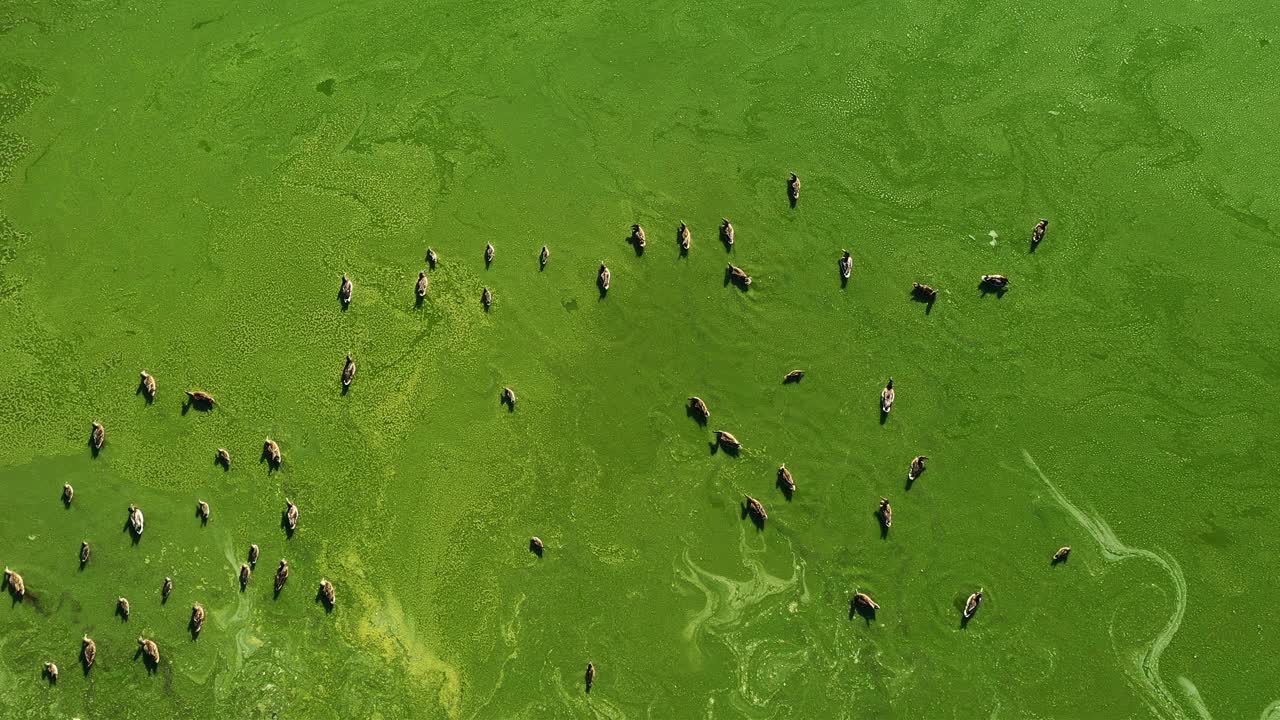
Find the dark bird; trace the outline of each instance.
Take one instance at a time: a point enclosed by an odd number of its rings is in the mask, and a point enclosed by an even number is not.
[[[586,691],[589,695],[594,684],[596,676],[596,669],[593,663],[589,662],[587,665],[585,673],[585,683]]]
[[[190,627],[192,634],[198,636],[202,631],[206,616],[205,610],[199,602],[193,604],[190,622]]]
[[[677,239],[682,254],[687,254],[691,247],[691,233],[690,229],[686,223],[681,222],[677,232]]]
[[[279,467],[282,461],[282,454],[279,444],[268,436],[265,440],[263,453],[272,467]]]
[[[791,473],[784,463],[778,468],[777,475],[777,481],[783,488],[788,495],[794,493],[796,489],[796,484]]]
[[[1057,550],[1052,557],[1052,564],[1058,564],[1066,561],[1071,551],[1071,546],[1064,546]]]
[[[500,402],[507,405],[513,411],[517,401],[516,394],[512,388],[508,387],[504,387],[501,393]]]
[[[485,264],[487,268],[492,262],[495,256],[495,249],[491,243],[487,243],[484,253]]]
[[[647,241],[645,232],[642,226],[638,224],[633,224],[629,240],[638,251],[642,251],[646,246]]]
[[[339,300],[344,306],[348,306],[351,302],[353,290],[353,284],[345,273],[341,276],[341,281],[339,293]]]
[[[715,433],[718,446],[732,452],[739,452],[742,446],[739,440],[730,432],[717,430]]]
[[[100,423],[96,421],[92,423],[91,442],[92,449],[96,452],[101,450],[105,442],[105,427]]]
[[[603,293],[609,290],[611,283],[611,273],[606,264],[602,260],[598,272],[598,276],[597,280],[599,289]]]
[[[485,311],[488,311],[493,303],[493,295],[488,287],[484,287],[482,293],[481,302]]]
[[[793,207],[798,203],[801,187],[801,181],[795,173],[791,173],[788,185],[788,194],[790,203]]]
[[[787,373],[784,378],[784,384],[791,384],[800,382],[805,377],[805,371],[797,369]]]
[[[142,512],[138,506],[131,504],[128,508],[128,523],[131,531],[137,538],[142,535],[145,528],[145,518]]]
[[[274,579],[274,589],[277,594],[282,590],[289,576],[289,566],[286,559],[281,559],[276,573]]]
[[[888,414],[891,410],[894,402],[896,398],[896,394],[893,385],[893,379],[889,378],[888,382],[881,394],[881,405],[882,413]]]
[[[963,620],[967,621],[972,618],[978,609],[984,593],[982,589],[973,593],[967,598],[962,614]]]
[[[925,464],[929,457],[921,455],[912,459],[910,463],[908,475],[908,482],[913,482],[919,478],[926,469]]]
[[[285,520],[287,529],[291,533],[297,530],[299,518],[299,512],[298,508],[290,499],[286,498]]]
[[[543,555],[544,549],[544,543],[538,536],[531,536],[529,543],[529,548],[534,554],[540,557]]]
[[[415,293],[418,299],[423,299],[427,295],[429,283],[427,275],[425,271],[420,271],[415,287]]]
[[[688,408],[700,421],[704,422],[709,419],[710,413],[708,406],[700,397],[694,396],[688,398]]]
[[[197,506],[197,514],[203,523],[207,523],[210,518],[211,512],[209,504],[205,501],[199,499]]]
[[[727,218],[724,218],[720,227],[720,235],[721,241],[725,244],[727,248],[732,248],[735,241],[735,231],[733,226]]]
[[[936,289],[927,284],[913,283],[912,294],[920,300],[931,303],[935,301],[937,296]]]
[[[357,367],[355,362],[350,353],[347,353],[345,362],[341,377],[342,383],[345,388],[349,387],[356,373]]]
[[[252,571],[249,565],[242,563],[239,570],[239,582],[242,593],[246,588],[251,579]]]
[[[229,470],[231,462],[231,457],[228,450],[224,448],[218,448],[216,455],[216,462],[222,465],[225,469]]]
[[[86,672],[92,667],[96,659],[96,643],[86,635],[82,637],[81,659]]]
[[[166,602],[173,589],[173,582],[171,577],[166,576],[162,585],[162,604]]]
[[[91,555],[91,549],[89,543],[86,541],[82,541],[79,555],[80,565],[83,568],[89,560]]]
[[[319,586],[319,595],[328,609],[332,610],[336,605],[336,592],[332,583],[326,579],[321,579]]]
[[[887,531],[892,525],[892,509],[888,498],[882,498],[879,505],[879,517],[883,529]]]
[[[849,251],[845,250],[844,249],[842,257],[838,261],[838,266],[842,279],[847,281],[851,276],[853,264],[851,255]]]
[[[763,524],[767,520],[768,516],[763,504],[756,499],[749,495],[745,495],[748,513],[759,523]]]
[[[1031,242],[1033,248],[1039,244],[1043,240],[1049,223],[1049,219],[1042,219],[1034,226]]]
[[[4,571],[4,578],[8,585],[9,590],[13,597],[21,601],[25,595],[25,583],[23,578],[18,572],[6,567]]]
[[[144,370],[141,373],[141,386],[148,401],[154,401],[157,390],[157,386],[155,378]]]
[[[745,289],[752,284],[752,279],[750,275],[746,273],[743,269],[728,262],[727,270],[730,280],[741,288]]]
[[[62,495],[62,500],[65,505],[70,506],[74,496],[74,489],[72,485],[64,483]]]
[[[543,245],[539,257],[540,268],[544,268],[548,262],[550,254],[548,247],[545,245]]]
[[[984,287],[996,290],[1002,290],[1006,289],[1010,281],[1006,276],[995,274],[981,276],[981,282]]]
[[[157,644],[153,641],[140,636],[137,641],[139,648],[148,664],[154,666],[158,664],[160,659],[160,653]]]

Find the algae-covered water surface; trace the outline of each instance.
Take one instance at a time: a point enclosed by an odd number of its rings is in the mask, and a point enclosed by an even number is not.
[[[1276,388],[1280,369],[1275,307],[1280,151],[1274,140],[1280,11],[1262,1],[1030,4],[1000,0],[781,3],[423,2],[131,3],[10,0],[0,4],[0,563],[22,574],[26,594],[0,600],[0,712],[4,717],[599,718],[1280,718],[1280,628],[1274,622]],[[243,591],[237,576],[252,543],[262,556]],[[83,635],[95,639],[98,659],[86,673],[78,661]],[[882,496],[893,504],[893,528],[883,534],[876,513]],[[875,598],[877,613],[850,613],[855,591]],[[882,419],[879,393],[892,376],[897,402]],[[141,538],[126,528],[131,503],[146,512]],[[1009,276],[1007,293],[978,288],[989,273]],[[745,291],[727,280],[726,262],[753,276]],[[295,534],[282,527],[286,498],[301,511]],[[694,394],[712,411],[704,426],[685,407]],[[740,454],[715,447],[714,430],[734,433]],[[260,456],[267,436],[280,443],[279,469]],[[643,254],[626,242],[633,222],[648,231]],[[148,666],[137,637],[156,641],[161,662]],[[292,572],[278,596],[271,579],[282,557]],[[776,484],[783,462],[798,485],[790,498]],[[760,527],[745,512],[747,494],[768,510]],[[966,625],[960,610],[979,588],[983,604]],[[346,392],[339,380],[349,352],[359,369]],[[337,589],[332,610],[316,594],[322,577]],[[908,485],[909,462],[928,455],[927,472]],[[194,602],[208,613],[198,636],[188,625]],[[185,402],[196,388],[214,395],[212,409]],[[138,387],[144,369],[158,381],[153,402]],[[786,197],[791,172],[804,182],[795,208]],[[718,239],[722,217],[736,227],[731,250]],[[1051,225],[1033,253],[1030,231],[1042,217]],[[915,282],[938,289],[932,304],[911,295]],[[100,453],[89,447],[93,421],[107,431]],[[836,261],[848,249],[854,268],[843,285]],[[349,307],[337,298],[343,273],[354,283]],[[607,295],[595,283],[601,261],[612,271]],[[676,243],[680,222],[692,230],[688,255]]]

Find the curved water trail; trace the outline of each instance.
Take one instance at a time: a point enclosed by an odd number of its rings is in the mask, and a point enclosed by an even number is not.
[[[1137,683],[1146,695],[1151,708],[1159,717],[1187,720],[1188,716],[1160,676],[1159,659],[1180,627],[1187,606],[1187,588],[1185,576],[1176,560],[1166,552],[1133,547],[1121,543],[1114,532],[1099,515],[1086,513],[1073,504],[1041,470],[1025,448],[1022,453],[1027,466],[1037,474],[1055,499],[1101,546],[1103,559],[1108,562],[1120,561],[1131,558],[1143,558],[1161,567],[1169,576],[1174,586],[1176,598],[1175,609],[1167,624],[1135,660]],[[1211,716],[1191,681],[1181,676],[1180,682],[1188,698],[1203,720],[1211,720]]]

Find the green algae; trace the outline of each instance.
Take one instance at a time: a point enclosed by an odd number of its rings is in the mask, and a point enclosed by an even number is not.
[[[589,717],[1248,717],[1272,711],[1278,637],[1266,619],[1268,558],[1251,550],[1275,537],[1270,483],[1239,468],[1268,466],[1278,368],[1268,276],[1240,279],[1275,256],[1276,164],[1269,136],[1276,19],[1263,7],[1091,3],[1071,9],[960,2],[867,6],[531,4],[428,6],[386,0],[333,6],[280,2],[268,12],[225,7],[12,2],[0,12],[0,359],[0,482],[8,490],[0,560],[25,574],[31,597],[0,609],[0,707],[6,716]],[[441,252],[427,301],[416,307],[411,291],[428,245]],[[153,675],[133,656],[138,633],[157,639],[165,659]],[[711,428],[731,429],[746,445],[737,459],[707,449]],[[872,622],[847,615],[852,591],[871,591],[884,608]],[[135,545],[121,529],[129,502],[146,509],[147,534]],[[744,492],[763,499],[771,517],[761,533],[741,516]],[[892,497],[898,522],[883,540],[871,515],[880,496]],[[213,412],[183,411],[182,392],[200,386],[220,400]],[[900,392],[892,417],[880,424],[875,396],[891,374]],[[246,593],[234,579],[251,541],[264,553]],[[99,664],[85,676],[74,658],[84,632],[98,640]],[[1015,279],[1004,297],[978,293],[977,276],[994,271]],[[962,630],[958,610],[976,586],[988,591],[978,618]],[[722,284],[726,258],[756,277],[746,294]],[[285,461],[275,473],[256,457],[267,434],[281,442]],[[339,607],[327,614],[313,595],[320,576],[336,581]],[[689,394],[705,397],[714,415],[702,429],[682,409]],[[295,573],[278,600],[270,593],[271,570],[285,556]],[[206,631],[193,641],[184,623],[194,601],[210,610]],[[714,234],[721,216],[734,219],[739,243],[728,257]],[[91,420],[105,423],[109,442],[96,460],[86,445]],[[806,183],[798,209],[787,208],[783,183],[792,170]],[[303,509],[292,539],[279,526],[285,496]],[[600,259],[614,270],[614,288],[601,300],[592,282]],[[1040,216],[1053,219],[1044,245],[1029,255],[1026,238]],[[847,247],[855,258],[854,279],[842,291],[834,262]],[[789,502],[772,485],[784,461],[800,486]],[[632,221],[650,230],[643,258],[623,242]],[[694,228],[693,252],[680,259],[673,234],[682,220]],[[913,280],[941,289],[932,308],[910,301]],[[142,368],[161,383],[153,405],[134,391]],[[337,382],[347,351],[361,364],[349,394]],[[921,452],[930,470],[907,491],[906,464]],[[349,311],[335,300],[342,272],[356,282]],[[1062,543],[1075,546],[1068,564],[1050,569],[1047,557]],[[39,680],[46,658],[64,667],[58,687]],[[122,593],[134,606],[127,625],[110,613]],[[581,692],[588,659],[601,670],[592,694]],[[94,544],[94,560],[76,570],[79,540]],[[521,396],[514,413],[497,402],[508,384]],[[193,516],[199,498],[214,507],[207,527]],[[525,551],[530,534],[547,542],[542,560]],[[230,471],[212,463],[216,447],[232,450]],[[69,510],[57,501],[64,481],[77,487]],[[809,374],[794,387],[780,382],[796,366]],[[492,313],[479,307],[482,286],[495,291]],[[158,602],[164,576],[176,581],[169,603]]]

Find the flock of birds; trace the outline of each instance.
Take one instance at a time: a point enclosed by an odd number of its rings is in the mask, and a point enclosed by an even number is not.
[[[127,510],[126,528],[135,542],[139,542],[145,531],[145,515],[140,507],[131,503]],[[7,566],[4,570],[3,582],[16,602],[21,602],[27,594],[26,582],[22,575]],[[154,640],[139,635],[137,653],[142,657],[149,670],[155,670],[160,660],[160,648]],[[238,577],[241,593],[246,590],[261,552],[257,544],[250,544],[246,563],[241,564]],[[97,660],[97,643],[86,633],[81,640],[80,661],[87,675]],[[201,390],[188,391],[184,410],[193,407],[207,411],[215,408],[216,402],[211,394]],[[193,640],[198,638],[204,627],[207,612],[201,602],[194,602],[188,624]],[[286,533],[290,538],[298,528],[299,508],[287,498],[281,521]],[[261,455],[271,469],[278,469],[282,460],[282,452],[278,443],[267,436]],[[106,444],[106,429],[102,423],[94,421],[88,443],[95,459]],[[149,404],[155,401],[158,390],[156,378],[146,371],[142,371],[138,390]],[[329,580],[321,578],[317,597],[329,611],[334,609],[337,600],[335,588]],[[275,572],[273,586],[276,598],[282,592],[290,575],[288,560],[281,558]],[[130,619],[131,602],[124,596],[117,598],[115,612],[125,623]],[[207,524],[211,516],[211,509],[207,500],[199,499],[196,506],[196,514],[202,525]],[[92,549],[88,541],[82,541],[79,552],[79,563],[81,570],[91,561]],[[57,682],[60,670],[55,662],[46,661],[42,672],[52,684]],[[160,603],[167,603],[174,586],[173,579],[167,575],[161,584]],[[61,500],[68,509],[74,501],[75,489],[68,483],[63,485]],[[231,456],[225,448],[217,448],[215,462],[230,470]]]
[[[763,502],[746,494],[742,512],[762,530],[768,515]],[[873,616],[880,606],[868,593],[856,590],[850,601],[850,612]],[[247,561],[240,566],[238,578],[241,592],[246,591],[259,557],[258,544],[250,544]],[[21,601],[26,593],[25,579],[17,571],[5,567],[4,582],[15,601]],[[152,671],[160,661],[160,648],[152,639],[138,637],[138,652]],[[715,430],[713,447],[737,456],[743,444],[729,431]],[[128,505],[127,528],[137,542],[145,530],[145,515],[137,505]],[[217,405],[212,395],[199,389],[186,392],[186,405],[207,412]],[[80,660],[86,675],[93,666],[97,655],[96,642],[86,634],[81,641]],[[711,414],[706,402],[696,395],[687,399],[687,413],[705,426]],[[260,456],[273,469],[278,469],[283,458],[279,444],[267,436]],[[297,529],[299,518],[298,506],[287,498],[281,522],[290,538]],[[961,623],[965,624],[977,613],[985,591],[981,588],[970,594],[963,605]],[[1002,294],[1010,283],[1004,274],[981,275],[981,289]],[[880,394],[881,420],[887,419],[897,396],[891,377]],[[796,489],[796,482],[784,462],[777,470],[777,484],[789,500]],[[725,278],[745,291],[753,280],[745,270],[729,262]],[[336,591],[330,580],[320,579],[317,597],[330,612],[336,605]],[[892,509],[889,499],[881,497],[877,512],[882,534],[886,537],[892,525]],[[198,601],[193,605],[188,628],[196,640],[204,626],[206,611]],[[88,441],[95,459],[106,442],[105,426],[95,421]],[[150,404],[157,396],[156,377],[142,370],[139,390]],[[282,557],[277,567],[273,585],[275,597],[279,596],[289,578],[290,566]],[[357,364],[348,352],[340,377],[344,394],[355,379]],[[908,488],[925,472],[928,456],[914,456],[908,468]],[[688,224],[680,223],[676,236],[682,257],[692,249],[692,235]],[[644,227],[634,223],[628,240],[640,255],[648,244]],[[597,285],[602,297],[609,293],[612,272],[602,260],[597,273]],[[342,274],[338,297],[344,309],[351,303],[354,288],[349,276]],[[735,228],[726,217],[719,228],[720,241],[731,251],[735,242]],[[920,300],[933,304],[938,291],[929,285],[913,282],[913,294]],[[846,249],[836,263],[843,283],[852,276],[853,260]],[[802,181],[793,173],[786,184],[791,208],[797,207]],[[426,269],[419,273],[414,290],[419,304],[426,298],[430,286]],[[1041,220],[1033,227],[1031,251],[1043,240],[1049,220]],[[518,398],[511,387],[503,387],[499,400],[513,412]],[[196,513],[203,525],[209,521],[212,511],[207,501],[198,500]],[[586,692],[590,692],[596,680],[596,666],[588,661],[585,674]],[[116,613],[127,622],[131,603],[124,597],[117,598]],[[492,291],[486,285],[481,292],[481,304],[487,313],[495,302]],[[215,462],[230,470],[231,456],[226,448],[217,448]],[[60,670],[52,661],[44,663],[44,675],[55,684]],[[533,536],[528,543],[531,551],[541,558],[546,546],[539,537]],[[81,544],[79,558],[81,569],[90,561],[91,547],[86,540]],[[161,589],[161,603],[166,603],[174,585],[171,577],[165,577]],[[1065,562],[1072,548],[1064,546],[1052,554],[1052,564]],[[784,384],[799,383],[804,377],[804,371],[798,369],[785,374]],[[68,508],[74,499],[74,488],[64,483],[62,501]],[[488,242],[483,255],[486,268],[495,260],[495,247]],[[440,257],[429,247],[426,256],[430,270],[435,270]],[[545,244],[539,254],[540,268],[545,268],[551,255]]]

